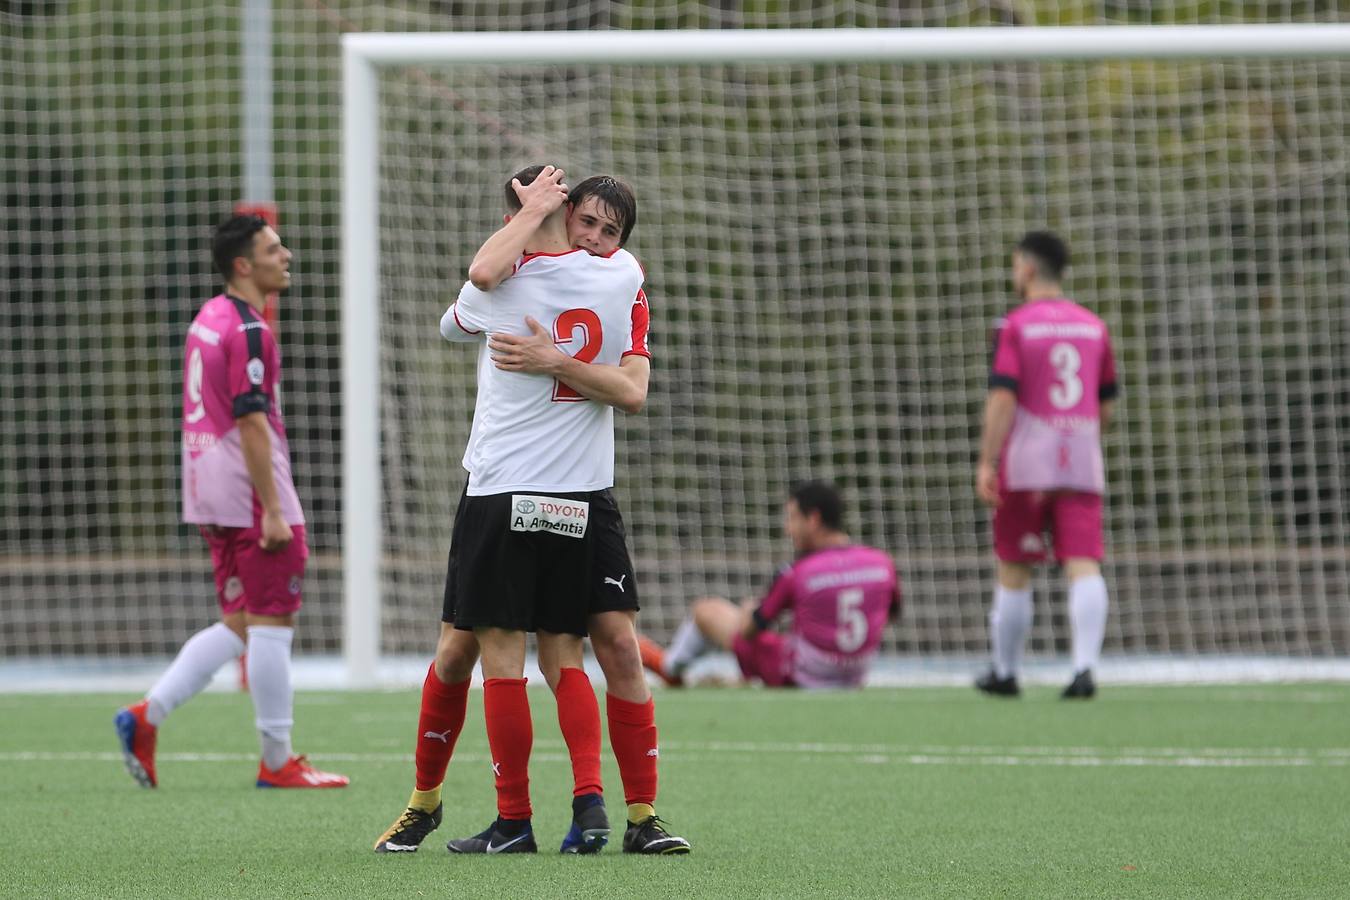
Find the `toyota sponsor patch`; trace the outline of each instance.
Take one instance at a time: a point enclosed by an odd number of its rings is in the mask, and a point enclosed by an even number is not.
[[[589,519],[589,502],[545,496],[525,495],[512,495],[510,518],[512,531],[523,532],[544,531],[564,536],[580,538],[585,536]]]

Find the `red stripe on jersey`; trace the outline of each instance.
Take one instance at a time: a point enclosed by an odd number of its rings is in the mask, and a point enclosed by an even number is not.
[[[473,335],[480,334],[481,331],[470,330],[464,326],[458,317],[457,311],[453,305],[452,308],[452,313],[454,317],[456,325],[467,334]]]
[[[624,356],[635,354],[651,358],[647,342],[650,316],[648,301],[644,291],[640,288],[633,304],[631,314],[631,325],[630,348],[624,352]]]
[[[560,252],[540,252],[524,254],[516,265],[517,270],[532,259],[543,257],[560,257],[579,252],[586,252],[580,248],[574,248],[569,250]]]

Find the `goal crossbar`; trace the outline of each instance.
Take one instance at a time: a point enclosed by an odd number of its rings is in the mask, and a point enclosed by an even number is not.
[[[494,63],[516,65],[590,62],[620,65],[648,65],[787,62],[989,62],[1111,59],[1124,60],[1211,58],[1332,58],[1350,55],[1350,25],[1275,24],[1271,25],[999,27],[850,29],[773,29],[730,31],[678,30],[666,31],[508,32],[417,34],[371,33],[344,35],[343,50],[374,65],[438,64],[451,66]]]
[[[628,65],[915,62],[1038,62],[1108,60],[1289,59],[1350,58],[1350,25],[1217,25],[1175,26],[698,31],[508,32],[420,34],[350,34],[343,36],[342,188],[341,261],[344,655],[349,683],[357,687],[375,682],[380,643],[382,520],[380,435],[379,70],[387,66],[424,65],[438,66],[568,64]]]

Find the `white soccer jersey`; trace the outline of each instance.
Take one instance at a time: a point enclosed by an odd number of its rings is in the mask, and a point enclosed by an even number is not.
[[[604,489],[613,486],[614,442],[613,407],[586,399],[566,385],[548,376],[498,370],[492,363],[485,339],[489,333],[529,334],[524,317],[531,316],[552,332],[561,350],[587,363],[616,365],[628,354],[650,355],[647,345],[648,312],[642,267],[630,253],[621,249],[607,257],[593,256],[581,249],[559,254],[524,255],[512,276],[487,293],[467,283],[441,320],[441,334],[449,341],[480,341],[477,394],[474,418],[462,465],[470,473],[467,494],[479,496],[515,491],[576,492]]]

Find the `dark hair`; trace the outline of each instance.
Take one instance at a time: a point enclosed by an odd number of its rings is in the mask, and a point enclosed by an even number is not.
[[[834,531],[842,530],[843,525],[844,503],[839,490],[831,483],[820,480],[813,480],[799,484],[791,489],[790,495],[804,516],[818,511],[822,525]]]
[[[256,234],[268,226],[266,222],[261,216],[254,214],[233,215],[218,225],[213,233],[212,244],[212,251],[215,267],[228,283],[233,276],[233,263],[236,258],[250,256],[253,241]]]
[[[1017,243],[1016,250],[1034,261],[1038,271],[1043,277],[1058,282],[1069,263],[1069,252],[1066,243],[1057,235],[1047,230],[1030,231]]]
[[[506,181],[504,188],[504,193],[507,209],[514,214],[522,209],[522,204],[514,189],[513,182],[518,180],[522,186],[530,185],[539,175],[545,167],[544,165],[533,165],[519,171]]]
[[[621,231],[619,242],[621,246],[627,242],[637,221],[637,202],[632,187],[620,179],[606,175],[595,175],[584,180],[569,191],[568,201],[574,209],[589,197],[595,196],[601,205],[618,220]]]

